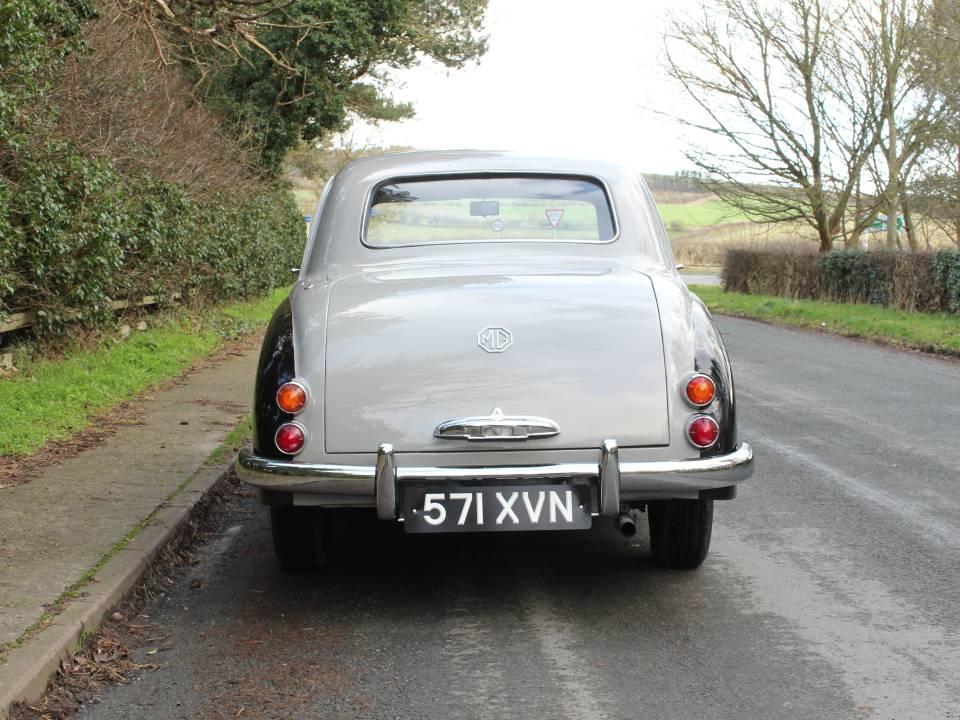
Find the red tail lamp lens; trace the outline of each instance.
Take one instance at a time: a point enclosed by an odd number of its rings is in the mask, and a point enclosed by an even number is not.
[[[293,422],[279,426],[275,436],[275,444],[280,451],[286,454],[292,455],[298,453],[303,447],[305,440],[305,434],[302,428]]]
[[[693,376],[687,381],[685,390],[686,397],[689,403],[696,407],[702,407],[711,403],[715,397],[716,389],[715,383],[709,376],[698,374]]]
[[[307,393],[303,386],[295,382],[288,382],[281,386],[277,393],[277,405],[284,411],[288,413],[295,414],[302,410],[306,403],[307,399]]]
[[[688,427],[688,436],[691,443],[696,447],[703,449],[711,447],[717,440],[719,433],[719,427],[716,421],[712,418],[708,416],[698,416],[691,421]]]

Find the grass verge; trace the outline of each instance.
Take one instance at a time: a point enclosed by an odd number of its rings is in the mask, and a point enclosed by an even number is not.
[[[690,289],[702,299],[712,312],[762,320],[781,325],[826,331],[845,336],[862,338],[888,345],[956,356],[960,354],[960,317],[946,313],[918,313],[862,304],[849,304],[787,299],[778,297],[727,292],[716,286],[693,285]]]
[[[226,341],[249,333],[268,322],[274,310],[288,293],[288,288],[281,288],[260,299],[223,306],[194,317],[161,317],[154,327],[134,333],[125,339],[110,339],[94,349],[79,348],[68,350],[61,359],[30,362],[13,377],[0,380],[0,456],[11,456],[35,452],[50,440],[66,439],[121,402],[135,396],[160,382],[177,376],[198,359],[210,354]]]

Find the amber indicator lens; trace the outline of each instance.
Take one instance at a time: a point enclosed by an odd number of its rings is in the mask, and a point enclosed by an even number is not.
[[[302,410],[306,403],[307,397],[305,389],[297,383],[290,382],[285,384],[280,387],[277,393],[277,405],[284,411],[288,413],[295,414]]]
[[[714,381],[710,378],[704,375],[695,375],[687,382],[685,390],[686,396],[689,402],[694,406],[701,407],[706,405],[712,402],[715,396],[716,389]]]
[[[711,447],[717,440],[719,433],[719,427],[717,423],[713,418],[706,416],[699,416],[692,420],[688,428],[688,436],[691,443],[695,446],[702,449]]]
[[[275,443],[278,449],[283,453],[291,455],[295,454],[301,450],[305,441],[304,431],[296,424],[291,423],[280,426],[275,436]]]

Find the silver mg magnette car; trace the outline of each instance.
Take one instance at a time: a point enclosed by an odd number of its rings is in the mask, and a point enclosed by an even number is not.
[[[298,282],[272,320],[264,342],[256,381],[253,449],[238,456],[237,473],[270,505],[274,543],[281,565],[290,569],[323,562],[329,554],[331,513],[343,508],[366,508],[411,533],[556,530],[583,530],[606,516],[628,536],[636,531],[631,510],[647,511],[653,558],[668,568],[696,568],[708,553],[715,500],[731,499],[752,470],[752,449],[737,438],[733,379],[723,344],[709,313],[678,276],[666,235],[648,189],[638,174],[617,165],[489,152],[420,152],[366,158],[348,165],[328,184],[316,210]]]

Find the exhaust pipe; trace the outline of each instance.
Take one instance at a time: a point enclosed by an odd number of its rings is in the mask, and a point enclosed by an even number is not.
[[[626,513],[622,513],[616,517],[616,526],[625,537],[632,537],[636,535],[637,529],[636,524],[630,514]]]

